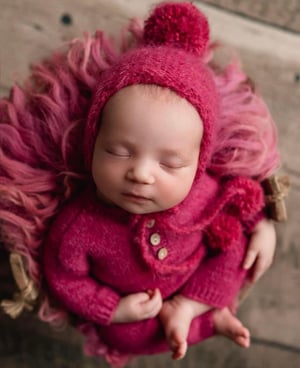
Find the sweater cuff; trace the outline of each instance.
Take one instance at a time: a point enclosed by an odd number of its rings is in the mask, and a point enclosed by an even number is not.
[[[92,318],[95,323],[103,325],[109,325],[113,317],[115,311],[118,305],[120,300],[120,296],[111,289],[103,287],[100,293],[90,304],[88,308],[88,313]]]
[[[226,301],[224,301],[224,296],[219,293],[212,290],[206,289],[202,289],[200,293],[197,288],[190,287],[190,284],[189,287],[187,287],[182,290],[181,294],[185,297],[215,308],[222,308],[226,306]]]
[[[247,271],[242,270],[237,276],[234,282],[234,288],[231,284],[227,289],[226,284],[222,283],[223,287],[220,287],[220,285],[215,284],[208,279],[208,283],[202,282],[190,282],[182,289],[181,294],[186,297],[210,306],[216,308],[223,308],[231,303],[235,298],[245,279]]]
[[[242,264],[245,256],[246,248],[246,241],[241,243],[238,247],[234,247],[207,258],[198,268],[183,287],[181,291],[182,295],[216,308],[222,308],[230,304],[235,298],[246,277],[247,271],[243,269]]]
[[[253,231],[255,227],[262,219],[266,218],[265,210],[262,210],[256,214],[252,219],[244,222],[243,224],[244,230],[247,235],[250,235]]]

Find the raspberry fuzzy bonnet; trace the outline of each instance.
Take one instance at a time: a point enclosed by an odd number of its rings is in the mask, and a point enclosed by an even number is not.
[[[138,47],[120,56],[116,63],[102,73],[98,82],[98,87],[93,98],[85,129],[84,144],[85,159],[87,168],[90,169],[95,142],[101,121],[100,117],[105,104],[111,96],[123,88],[131,85],[142,84],[146,85],[150,84],[168,88],[192,104],[198,112],[202,120],[204,133],[202,138],[197,176],[204,172],[209,159],[216,132],[218,115],[218,96],[212,74],[205,64],[204,57],[207,51],[209,40],[209,26],[206,17],[191,3],[171,3],[159,4],[145,22],[142,44]]]

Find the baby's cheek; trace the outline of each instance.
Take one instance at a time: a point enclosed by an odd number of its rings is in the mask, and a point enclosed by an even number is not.
[[[165,205],[166,209],[169,208],[173,207],[177,205],[185,199],[188,194],[190,189],[190,185],[185,185],[181,182],[180,181],[178,182],[172,182],[167,184],[169,185],[163,185],[165,186],[161,187],[160,186],[159,195],[161,202]]]

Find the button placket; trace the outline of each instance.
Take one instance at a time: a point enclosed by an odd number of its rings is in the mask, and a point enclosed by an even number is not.
[[[149,242],[152,247],[156,247],[161,244],[162,239],[161,235],[157,232],[154,232],[150,234],[149,238]],[[161,246],[157,251],[156,254],[156,258],[161,261],[165,259],[168,255],[168,250],[165,246]],[[154,226],[156,223],[155,219],[151,219],[151,217],[145,224],[147,229],[152,229],[153,231]]]

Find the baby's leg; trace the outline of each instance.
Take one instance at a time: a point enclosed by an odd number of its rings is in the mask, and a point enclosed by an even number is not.
[[[215,310],[213,314],[214,316],[214,325],[215,329],[218,334],[223,335],[233,340],[237,344],[241,346],[246,348],[250,346],[250,334],[248,329],[244,327],[240,320],[239,320],[232,314],[228,308],[224,308],[220,310]]]
[[[159,315],[164,328],[165,333],[168,344],[173,354],[172,358],[177,360],[182,358],[185,356],[187,349],[187,339],[191,322],[197,316],[207,311],[210,307],[190,299],[185,298],[181,295],[176,295],[175,297],[164,302],[161,311]]]

